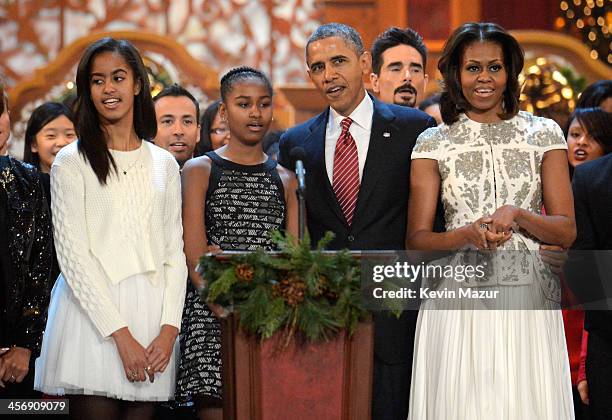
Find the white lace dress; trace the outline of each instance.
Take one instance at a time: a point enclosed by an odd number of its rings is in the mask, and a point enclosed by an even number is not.
[[[480,289],[499,290],[502,306],[522,309],[491,309],[482,301],[462,300],[441,308],[433,298],[422,303],[417,325],[410,400],[409,420],[565,420],[574,418],[570,374],[561,313],[558,308],[559,292],[558,284],[537,255],[539,244],[531,236],[515,232],[502,249],[522,251],[504,254],[518,258],[505,261],[480,282],[472,280],[460,284],[452,278],[443,279],[431,288],[455,289],[468,286]],[[561,130],[553,121],[522,112],[512,119],[492,124],[476,123],[462,114],[458,122],[430,129],[420,135],[411,158],[437,160],[441,179],[441,194],[445,212],[446,229],[450,230],[466,225],[506,204],[514,205],[539,213],[542,207],[541,165],[545,153],[551,150],[567,148]]]

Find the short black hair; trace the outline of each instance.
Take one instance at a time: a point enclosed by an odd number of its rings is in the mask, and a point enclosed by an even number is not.
[[[578,100],[577,108],[583,108],[596,107],[600,106],[603,101],[612,96],[612,80],[600,80],[590,85],[583,91]]]
[[[166,87],[161,91],[153,98],[153,103],[157,102],[161,98],[169,96],[174,97],[186,97],[192,101],[195,107],[196,111],[196,120],[199,121],[200,115],[200,109],[198,101],[195,98],[190,92],[178,84],[175,83]]]
[[[23,161],[29,163],[40,169],[40,161],[38,153],[32,151],[30,146],[35,142],[36,136],[45,126],[60,116],[64,116],[67,118],[74,124],[74,117],[70,109],[65,105],[61,103],[49,102],[45,102],[33,111],[27,123],[24,139],[24,152]]]
[[[517,40],[502,27],[494,23],[479,23],[466,23],[456,29],[445,43],[442,54],[438,62],[438,67],[443,77],[443,89],[440,102],[440,110],[444,123],[450,125],[458,120],[459,114],[470,109],[470,105],[462,92],[460,75],[463,55],[467,46],[477,42],[492,42],[502,47],[504,63],[507,75],[506,89],[503,94],[503,111],[499,118],[506,120],[515,116],[519,110],[519,97],[521,88],[518,78],[524,64],[524,52]]]
[[[308,62],[308,49],[311,43],[323,39],[334,37],[342,38],[348,46],[352,48],[359,57],[365,50],[362,39],[357,31],[353,27],[339,23],[328,23],[318,27],[311,35],[308,40],[306,45],[305,52],[306,59]]]
[[[273,96],[273,88],[271,83],[267,76],[262,72],[256,69],[245,66],[233,68],[222,77],[220,83],[220,92],[221,98],[224,102],[236,83],[240,81],[251,80],[258,80],[262,82],[267,90],[270,96]]]
[[[423,67],[425,70],[428,51],[420,34],[411,28],[402,29],[397,27],[391,27],[378,36],[372,45],[371,51],[372,57],[372,71],[379,76],[382,65],[382,54],[388,49],[400,45],[407,45],[417,50],[421,56],[423,63]]]

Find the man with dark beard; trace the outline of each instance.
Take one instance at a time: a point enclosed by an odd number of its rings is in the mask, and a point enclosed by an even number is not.
[[[370,78],[372,88],[381,101],[409,107],[417,107],[424,98],[428,77],[425,73],[427,50],[422,38],[417,32],[409,28],[403,29],[392,27],[381,34],[374,42],[371,49],[372,61],[372,72]]]

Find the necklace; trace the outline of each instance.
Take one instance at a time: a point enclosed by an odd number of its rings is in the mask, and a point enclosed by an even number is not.
[[[139,162],[142,152],[143,145],[140,146],[136,159],[126,168],[125,168],[118,164],[117,165],[120,171],[125,175],[134,168],[137,163]]]

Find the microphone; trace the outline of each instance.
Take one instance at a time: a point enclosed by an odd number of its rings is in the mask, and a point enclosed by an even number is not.
[[[303,163],[303,161],[306,155],[305,150],[301,147],[294,147],[290,152],[290,157],[295,163],[295,171],[297,179],[297,188],[298,194],[304,194],[306,187],[305,176],[306,172]]]
[[[304,238],[305,228],[305,217],[306,213],[305,200],[305,188],[306,190],[305,176],[306,172],[303,163],[306,154],[304,149],[301,147],[294,147],[289,154],[292,161],[295,162],[295,171],[297,179],[297,186],[296,193],[298,201],[298,238],[300,241]]]

